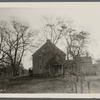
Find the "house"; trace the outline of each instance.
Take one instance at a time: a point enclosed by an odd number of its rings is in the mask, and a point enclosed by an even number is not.
[[[77,70],[75,64],[76,63],[72,60],[65,60],[64,65],[64,69],[65,67],[64,73],[65,75],[69,73],[72,74],[76,75],[77,74]]]
[[[65,75],[68,71],[69,72],[76,75],[81,75],[79,74],[88,75],[95,75],[95,69],[92,63],[92,58],[89,56],[85,56],[77,58],[76,62],[72,60],[67,60],[69,61],[66,60],[64,64],[65,68]]]
[[[64,63],[66,54],[57,47],[52,43],[51,42],[50,40],[47,40],[45,44],[32,55],[33,65],[33,76],[41,75],[42,76],[55,76],[62,75],[64,71],[64,65],[63,67]]]
[[[100,76],[100,66],[96,63],[93,64],[93,65],[95,73],[95,75]]]
[[[80,62],[81,69],[83,74],[86,75],[95,75],[95,68],[93,67],[92,58],[89,56],[84,56],[86,57],[81,57]]]

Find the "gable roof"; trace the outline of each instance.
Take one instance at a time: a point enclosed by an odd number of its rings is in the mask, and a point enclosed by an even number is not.
[[[52,53],[56,54],[60,54],[66,56],[66,54],[61,50],[57,47],[49,40],[47,40],[45,44],[40,47],[33,55],[37,53],[38,51],[46,46],[48,46],[50,49]]]
[[[81,56],[83,57],[79,57],[78,60],[82,63],[92,63],[92,59],[91,56]]]
[[[84,57],[79,57],[78,60],[80,60],[76,62],[78,63],[91,63],[92,65],[92,58],[89,56],[82,56]],[[74,60],[65,60],[65,61],[64,65],[66,66],[70,65],[69,66],[75,63]]]

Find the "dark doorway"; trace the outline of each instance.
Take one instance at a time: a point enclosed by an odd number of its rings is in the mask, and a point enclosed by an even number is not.
[[[53,75],[56,76],[60,76],[62,73],[62,65],[57,64],[53,64],[52,68],[53,66]]]

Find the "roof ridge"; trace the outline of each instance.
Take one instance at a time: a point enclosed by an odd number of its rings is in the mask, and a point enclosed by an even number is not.
[[[58,52],[62,53],[66,55],[61,49],[59,49],[55,44],[52,43],[50,40],[48,40],[38,49],[36,52],[33,53],[33,55],[40,50],[39,49],[41,49],[42,47],[47,44],[48,46],[51,48],[51,46],[52,46],[54,49],[53,49],[54,51],[53,51],[53,54],[55,52],[56,53],[58,51]],[[48,43],[52,45],[48,45]],[[52,49],[51,52],[52,52]],[[56,50],[57,50],[57,51]],[[59,51],[58,50],[59,50]]]

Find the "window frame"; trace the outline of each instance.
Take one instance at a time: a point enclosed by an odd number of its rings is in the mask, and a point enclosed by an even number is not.
[[[42,55],[40,53],[39,58],[39,62],[42,62]]]

